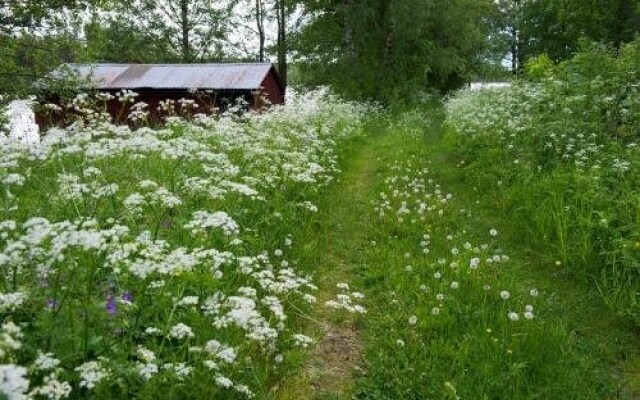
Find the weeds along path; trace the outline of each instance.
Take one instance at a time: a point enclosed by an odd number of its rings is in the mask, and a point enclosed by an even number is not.
[[[625,355],[633,359],[637,345],[632,334],[605,315],[604,308],[590,300],[596,297],[586,288],[567,283],[539,263],[527,247],[526,238],[512,236],[508,216],[497,215],[493,206],[480,202],[476,186],[462,184],[450,147],[443,135],[438,108],[391,117],[389,124],[371,124],[371,134],[354,148],[344,167],[342,178],[320,204],[321,222],[302,235],[299,258],[309,265],[316,265],[316,280],[320,286],[317,307],[304,317],[307,333],[319,341],[308,353],[298,353],[297,366],[274,393],[277,400],[488,399],[575,399],[632,398],[631,385],[621,380],[618,366]],[[339,293],[347,293],[364,292],[365,298],[357,301],[367,307],[364,316],[324,306]],[[349,284],[349,290],[337,288],[339,283]]]

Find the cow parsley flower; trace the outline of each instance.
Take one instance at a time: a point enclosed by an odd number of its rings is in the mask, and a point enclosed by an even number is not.
[[[216,376],[215,381],[216,385],[217,385],[224,388],[229,388],[233,386],[233,381],[232,381],[228,378],[221,375],[217,375],[219,376]]]
[[[309,346],[312,342],[313,344],[313,339],[305,335],[299,334],[294,334],[293,337],[295,345],[298,346],[305,348]]]
[[[176,339],[181,340],[191,338],[193,338],[195,335],[190,327],[182,323],[178,323],[171,328],[169,332],[169,336]]]
[[[150,350],[149,350],[142,346],[138,346],[136,353],[137,353],[138,358],[142,361],[146,363],[150,363],[156,360],[156,356],[154,352]]]
[[[30,396],[37,395],[43,396],[49,400],[58,400],[66,398],[70,396],[72,389],[71,385],[67,382],[61,381],[58,380],[55,373],[44,378],[44,380],[41,386],[33,390],[29,394]]]
[[[6,396],[7,400],[24,400],[28,398],[25,395],[29,388],[29,380],[26,378],[27,374],[27,369],[21,366],[10,364],[6,364],[4,365],[0,365],[0,393]]]
[[[51,370],[55,368],[60,364],[60,360],[55,358],[52,353],[43,353],[40,351],[38,351],[38,354],[34,362],[34,368],[38,370],[43,371]]]
[[[199,297],[197,296],[186,296],[184,297],[178,301],[176,303],[177,306],[195,306],[197,305],[199,301]]]
[[[22,305],[27,298],[26,294],[22,292],[15,292],[11,293],[0,293],[0,312],[14,311]]]
[[[183,226],[191,231],[194,236],[199,233],[203,233],[210,229],[221,229],[224,235],[229,236],[234,235],[239,233],[239,227],[235,220],[234,220],[225,212],[221,211],[210,213],[206,211],[197,211],[193,213],[193,220]]]
[[[74,369],[79,373],[81,379],[80,386],[86,388],[90,390],[92,389],[108,376],[108,372],[99,362],[95,361],[89,361]]]
[[[136,370],[141,377],[146,381],[150,380],[151,378],[159,372],[159,366],[154,363],[150,362],[148,363],[137,363],[136,366]]]

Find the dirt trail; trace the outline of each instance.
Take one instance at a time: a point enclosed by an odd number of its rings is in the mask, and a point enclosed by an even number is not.
[[[320,206],[322,224],[306,234],[307,243],[301,243],[309,253],[318,255],[316,280],[320,290],[317,294],[317,305],[313,311],[314,317],[319,323],[314,324],[311,334],[319,339],[310,353],[301,372],[290,380],[285,387],[280,388],[276,397],[279,400],[299,400],[350,399],[355,389],[354,385],[358,374],[362,373],[362,334],[358,316],[327,309],[324,304],[338,293],[337,283],[348,283],[354,290],[358,289],[358,267],[360,250],[371,243],[366,234],[370,216],[369,202],[376,185],[375,176],[376,160],[372,150],[380,137],[373,136],[366,139],[351,156],[340,181],[336,183]]]

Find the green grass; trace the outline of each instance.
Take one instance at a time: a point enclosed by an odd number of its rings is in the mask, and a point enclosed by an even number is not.
[[[513,222],[510,215],[501,215],[491,197],[478,191],[483,189],[469,185],[462,169],[458,168],[453,144],[443,135],[440,109],[434,108],[392,116],[389,124],[378,121],[371,135],[355,150],[340,181],[321,204],[320,225],[303,237],[306,260],[315,260],[324,298],[331,297],[331,288],[340,281],[366,293],[367,316],[359,318],[327,312],[320,303],[313,315],[322,325],[355,328],[362,354],[337,370],[345,375],[336,377],[323,351],[332,350],[323,338],[321,325],[311,324],[310,332],[321,338],[315,351],[299,358],[299,364],[276,397],[280,399],[535,399],[631,399],[636,393],[638,340],[632,330],[607,310],[594,288],[575,280],[551,254],[541,253]],[[437,189],[454,195],[448,203],[426,202],[443,210],[443,215],[433,212],[422,221],[412,212],[400,223],[395,213],[402,203],[391,197],[392,208],[381,219],[374,210],[381,192],[392,193],[386,180],[394,176],[415,178],[424,167],[430,170],[424,178],[425,188],[407,196],[408,204]],[[489,244],[482,252],[483,265],[476,271],[468,270],[469,254],[451,255],[453,245],[461,250],[465,242]],[[497,265],[484,265],[485,257],[499,253],[507,254],[510,261]],[[454,270],[438,263],[439,258],[455,259],[461,264]],[[429,255],[422,254],[420,243],[425,233],[430,235]],[[522,311],[527,304],[534,305],[534,320],[524,320]],[[514,323],[506,317],[509,310],[518,311],[520,320]],[[505,302],[498,294],[507,289],[512,296]],[[400,178],[395,185],[402,193],[406,187]],[[529,291],[535,287],[541,295],[531,298]],[[444,302],[434,298],[438,292],[446,295]],[[488,234],[493,227],[499,232],[495,238]],[[432,307],[440,308],[439,316],[431,313]],[[415,326],[408,322],[412,316],[418,317]],[[393,170],[397,162],[407,169]],[[454,279],[460,288],[449,289]],[[442,272],[443,278],[434,279],[435,272]],[[429,285],[429,293],[421,289],[421,285]]]
[[[39,385],[46,375],[32,365],[39,349],[61,358],[60,378],[75,386],[72,398],[244,398],[243,394],[223,389],[226,374],[237,384],[247,384],[260,400],[533,399],[631,399],[639,393],[638,339],[632,328],[603,302],[602,286],[589,285],[578,268],[595,262],[592,231],[574,227],[594,224],[592,203],[568,209],[590,187],[583,175],[560,170],[541,179],[518,183],[518,173],[509,163],[492,165],[493,158],[505,155],[488,131],[486,141],[467,141],[443,128],[443,107],[434,105],[403,112],[357,115],[359,107],[330,101],[314,116],[275,114],[243,124],[203,128],[189,124],[145,134],[145,142],[166,144],[137,154],[137,145],[101,156],[89,155],[94,142],[55,147],[51,155],[39,161],[17,152],[23,159],[5,171],[24,171],[26,183],[1,194],[0,220],[17,220],[0,226],[0,240],[10,257],[3,258],[3,293],[23,289],[30,294],[23,308],[6,307],[3,321],[17,321],[25,332],[23,347],[5,355],[0,362],[30,366],[30,378]],[[246,334],[261,332],[261,327],[227,326],[207,313],[254,302],[251,287],[259,294],[261,321],[279,328],[279,340],[260,344]],[[240,233],[230,236],[204,225],[195,233],[186,228],[201,210],[228,212],[240,226]],[[110,368],[110,375],[92,392],[80,388],[76,366],[95,359]],[[229,188],[222,178],[248,182],[259,189],[260,197],[231,193],[218,199],[214,191]],[[201,253],[202,248],[231,251],[219,267],[206,257],[191,266],[181,256]],[[212,338],[237,350],[235,363],[220,361],[212,373],[204,363],[219,355]],[[68,222],[49,232],[46,223],[29,235],[25,220],[37,216]],[[95,229],[104,233],[117,222],[127,225],[129,231],[95,246]],[[368,310],[363,314],[328,308],[326,302],[347,298]],[[142,361],[158,364],[163,369],[147,383],[138,371]],[[325,166],[322,180],[304,183],[296,179],[301,172]],[[179,378],[171,369],[183,361],[195,366],[188,378]],[[65,196],[72,187],[69,173],[89,188],[81,195]],[[197,334],[185,339],[171,333],[184,320]],[[461,166],[461,155],[482,154],[482,163]],[[110,182],[120,185],[119,193],[92,196]],[[308,348],[300,347],[298,333],[314,337],[318,343]],[[147,198],[139,211],[129,205],[132,194]],[[117,312],[110,311],[110,302],[133,295],[133,303],[119,302]],[[203,192],[190,178],[212,178]],[[164,194],[140,182],[150,179],[165,187]],[[151,277],[139,276],[137,268],[152,263]],[[240,172],[228,167],[215,155],[226,155]],[[161,336],[146,335],[146,327],[160,327]],[[185,139],[188,144],[179,158],[172,155]],[[149,362],[140,345],[157,353]],[[560,189],[567,183],[579,193],[575,196]],[[182,206],[171,205],[172,192],[180,197]],[[319,213],[300,206],[312,200]],[[26,250],[14,252],[14,238]],[[3,151],[3,160],[11,161],[12,151]],[[234,301],[217,300],[218,291]],[[106,144],[119,142],[110,132]],[[286,311],[286,318],[277,312],[280,303]],[[308,304],[310,291],[318,301]]]

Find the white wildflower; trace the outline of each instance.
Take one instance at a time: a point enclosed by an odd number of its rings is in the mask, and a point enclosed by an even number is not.
[[[22,292],[15,292],[11,293],[0,293],[0,312],[14,311],[22,305],[27,298],[26,294]]]
[[[81,379],[80,386],[88,389],[92,389],[104,379],[108,376],[107,370],[96,361],[89,361],[74,369],[79,373]]]
[[[193,338],[195,335],[190,327],[182,323],[178,323],[171,328],[169,332],[169,336],[176,339],[181,340],[191,338]]]
[[[45,371],[53,369],[57,367],[60,363],[60,361],[54,357],[52,353],[43,353],[40,351],[38,351],[38,354],[33,364],[34,368],[41,371]]]
[[[26,378],[27,374],[27,369],[21,366],[10,364],[6,364],[4,365],[0,365],[0,394],[3,394],[7,400],[26,400],[27,398],[25,395],[29,388],[29,380]]]
[[[39,395],[44,397],[49,400],[58,400],[67,398],[70,396],[72,389],[71,385],[67,382],[59,381],[53,373],[52,375],[45,377],[42,386],[39,387],[30,392],[30,396]]]
[[[293,337],[295,345],[298,346],[305,348],[309,346],[312,342],[313,344],[313,339],[305,335],[299,334],[294,334]]]

